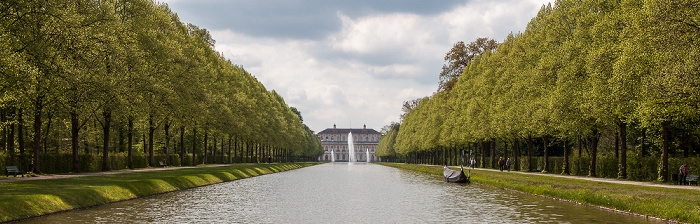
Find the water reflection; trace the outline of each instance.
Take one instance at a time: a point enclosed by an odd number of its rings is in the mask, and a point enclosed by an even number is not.
[[[565,223],[634,223],[647,222],[643,219],[606,212],[599,210],[481,186],[446,183],[439,177],[372,164],[360,163],[331,163],[311,167],[177,192],[46,217],[28,221],[32,223],[525,223],[542,222]]]

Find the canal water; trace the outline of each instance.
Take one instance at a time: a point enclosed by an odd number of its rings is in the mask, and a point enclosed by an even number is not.
[[[430,175],[367,163],[329,163],[315,166],[181,191],[44,217],[26,221],[30,223],[531,223],[538,222],[561,223],[646,223],[645,219],[607,212],[592,208],[476,185],[445,183],[440,176]]]

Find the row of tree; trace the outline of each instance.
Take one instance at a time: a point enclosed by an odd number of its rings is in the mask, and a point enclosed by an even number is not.
[[[395,134],[395,143],[379,146],[377,155],[388,156],[393,154],[408,155],[425,152],[441,152],[444,148],[480,145],[486,148],[496,140],[506,143],[517,146],[521,142],[528,141],[528,156],[535,138],[543,142],[544,169],[547,169],[548,146],[555,140],[564,146],[565,170],[568,162],[568,146],[575,142],[586,147],[590,163],[589,176],[596,176],[596,159],[601,136],[617,136],[619,151],[619,178],[627,178],[628,129],[643,133],[659,133],[650,137],[660,151],[659,180],[668,180],[668,160],[671,147],[685,148],[684,156],[688,156],[692,144],[697,146],[700,127],[700,15],[700,4],[691,0],[612,0],[608,1],[558,0],[552,5],[543,6],[536,17],[532,19],[523,33],[509,35],[497,48],[481,38],[470,45],[483,46],[474,48],[458,43],[445,58],[448,64],[442,70],[457,69],[463,72],[447,78],[441,73],[441,85],[438,94],[422,99],[419,105],[408,113]],[[454,52],[468,52],[462,57],[453,57]],[[477,52],[477,56],[469,57],[469,52]]]
[[[226,137],[247,146],[257,146],[262,149],[287,155],[314,157],[323,152],[320,143],[302,122],[300,112],[291,110],[275,91],[269,91],[253,76],[214,50],[214,41],[206,29],[184,23],[164,4],[151,0],[10,0],[0,3],[0,79],[2,119],[1,150],[13,155],[17,149],[23,155],[26,142],[30,144],[33,165],[36,173],[41,173],[41,152],[51,146],[49,136],[56,139],[70,139],[74,171],[78,170],[78,156],[81,145],[90,154],[88,141],[98,139],[103,143],[93,148],[102,150],[104,170],[108,168],[110,150],[117,149],[111,129],[118,128],[119,144],[127,147],[131,168],[132,136],[148,135],[149,165],[153,166],[154,138],[167,156],[171,153],[171,138],[178,128],[181,136],[188,135],[193,159],[202,150],[197,147],[210,136]],[[181,159],[185,158],[186,148],[181,140]],[[124,132],[128,142],[122,144]]]

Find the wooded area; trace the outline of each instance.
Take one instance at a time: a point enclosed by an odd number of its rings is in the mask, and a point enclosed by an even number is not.
[[[194,165],[204,163],[259,162],[270,159],[277,162],[315,158],[323,152],[320,143],[311,130],[302,123],[301,114],[289,108],[281,96],[274,91],[269,91],[253,76],[214,50],[214,41],[207,30],[191,24],[184,24],[165,4],[150,0],[30,0],[9,0],[0,2],[0,87],[1,91],[0,164],[26,166],[33,163],[34,173],[42,173],[45,161],[49,161],[49,172],[90,171],[91,161],[101,155],[101,170],[132,168],[157,165],[156,158],[162,159],[168,165]],[[68,159],[72,167],[54,167]]]
[[[383,158],[401,159],[409,162],[442,163],[454,163],[458,149],[473,150],[479,157],[478,166],[493,166],[499,156],[514,158],[516,168],[533,172],[539,166],[545,172],[556,170],[569,174],[573,165],[588,164],[588,173],[579,175],[599,176],[600,158],[614,158],[618,178],[628,178],[629,173],[641,169],[657,171],[659,181],[668,181],[670,173],[676,173],[678,163],[691,163],[697,173],[700,168],[698,156],[700,117],[700,2],[692,0],[630,0],[608,1],[559,0],[552,5],[543,6],[536,17],[531,20],[523,33],[511,34],[495,49],[486,51],[470,60],[452,88],[441,87],[439,92],[432,96],[423,98],[418,106],[407,114],[400,125],[390,131],[378,147],[377,155]],[[555,170],[550,161],[553,154],[564,161]],[[669,156],[681,159],[673,164],[669,164]],[[627,166],[630,159],[635,162],[633,167]],[[528,164],[517,164],[520,160]]]

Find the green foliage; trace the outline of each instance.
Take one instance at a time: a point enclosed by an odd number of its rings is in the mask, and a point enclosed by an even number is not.
[[[135,140],[142,140],[138,134],[154,132],[154,143],[148,149],[164,148],[175,153],[173,131],[186,126],[190,140],[195,133],[188,131],[197,128],[200,133],[222,136],[235,136],[236,141],[263,145],[269,156],[273,148],[282,149],[292,155],[315,155],[318,149],[302,122],[300,113],[287,106],[283,98],[273,91],[269,91],[252,75],[213,49],[214,41],[207,30],[191,24],[184,24],[165,4],[150,0],[102,1],[11,1],[0,3],[1,12],[7,12],[0,20],[0,88],[3,93],[0,97],[0,108],[3,114],[23,110],[25,118],[24,124],[19,124],[16,115],[2,121],[2,130],[21,125],[32,125],[31,132],[18,142],[31,142],[32,156],[38,173],[82,167],[82,163],[92,164],[93,157],[63,157],[66,167],[59,168],[44,166],[59,158],[48,158],[54,155],[64,155],[67,148],[61,146],[61,142],[74,136],[76,141],[70,145],[74,155],[89,147],[89,155],[99,149],[108,156],[102,160],[104,166],[121,169],[126,162],[123,156],[113,157],[111,148],[121,147],[118,151],[124,151],[126,143],[122,143],[126,137],[126,121],[134,121]],[[170,161],[177,166],[180,161],[179,156],[170,156]],[[135,155],[134,163],[142,164],[140,155]],[[46,150],[60,152],[41,157]],[[198,137],[192,144],[201,144],[203,138]],[[277,150],[277,157],[281,157],[282,150]],[[169,133],[160,132],[169,127]],[[3,146],[9,142],[3,140]]]
[[[510,35],[494,50],[475,55],[467,53],[465,43],[457,43],[444,59],[460,64],[461,73],[458,80],[441,78],[455,71],[442,69],[440,84],[449,84],[450,91],[441,91],[425,99],[405,116],[394,145],[395,151],[401,155],[424,155],[429,158],[440,157],[443,148],[465,148],[485,142],[521,142],[527,138],[551,140],[548,148],[561,147],[565,142],[580,136],[586,155],[570,157],[571,173],[575,175],[590,175],[616,178],[627,167],[628,179],[648,180],[649,167],[659,168],[658,178],[664,179],[676,164],[669,163],[670,154],[674,149],[698,144],[700,92],[698,61],[700,53],[700,35],[697,24],[700,5],[693,1],[604,1],[560,0],[542,7],[536,17],[532,18],[524,32]],[[644,132],[651,134],[646,142],[628,141],[622,148],[634,148],[633,144],[655,143],[651,153],[652,159],[638,158],[630,153],[623,159],[612,156],[614,141],[602,139],[620,132],[623,126],[626,132]],[[550,157],[546,171],[560,174],[564,161]],[[531,170],[544,165],[543,159],[533,159],[531,166],[519,169]],[[663,128],[671,132],[669,138],[661,138]],[[544,155],[543,147],[535,147],[535,155]],[[498,146],[495,153],[500,156],[505,148]],[[520,158],[521,165],[527,165],[527,159]],[[629,133],[624,140],[632,140]]]
[[[379,142],[377,148],[376,152],[376,156],[380,157],[395,158],[397,155],[396,151],[394,147],[394,146],[396,142],[396,138],[400,128],[400,124],[396,124],[392,126],[391,127],[387,134],[382,137]]]

